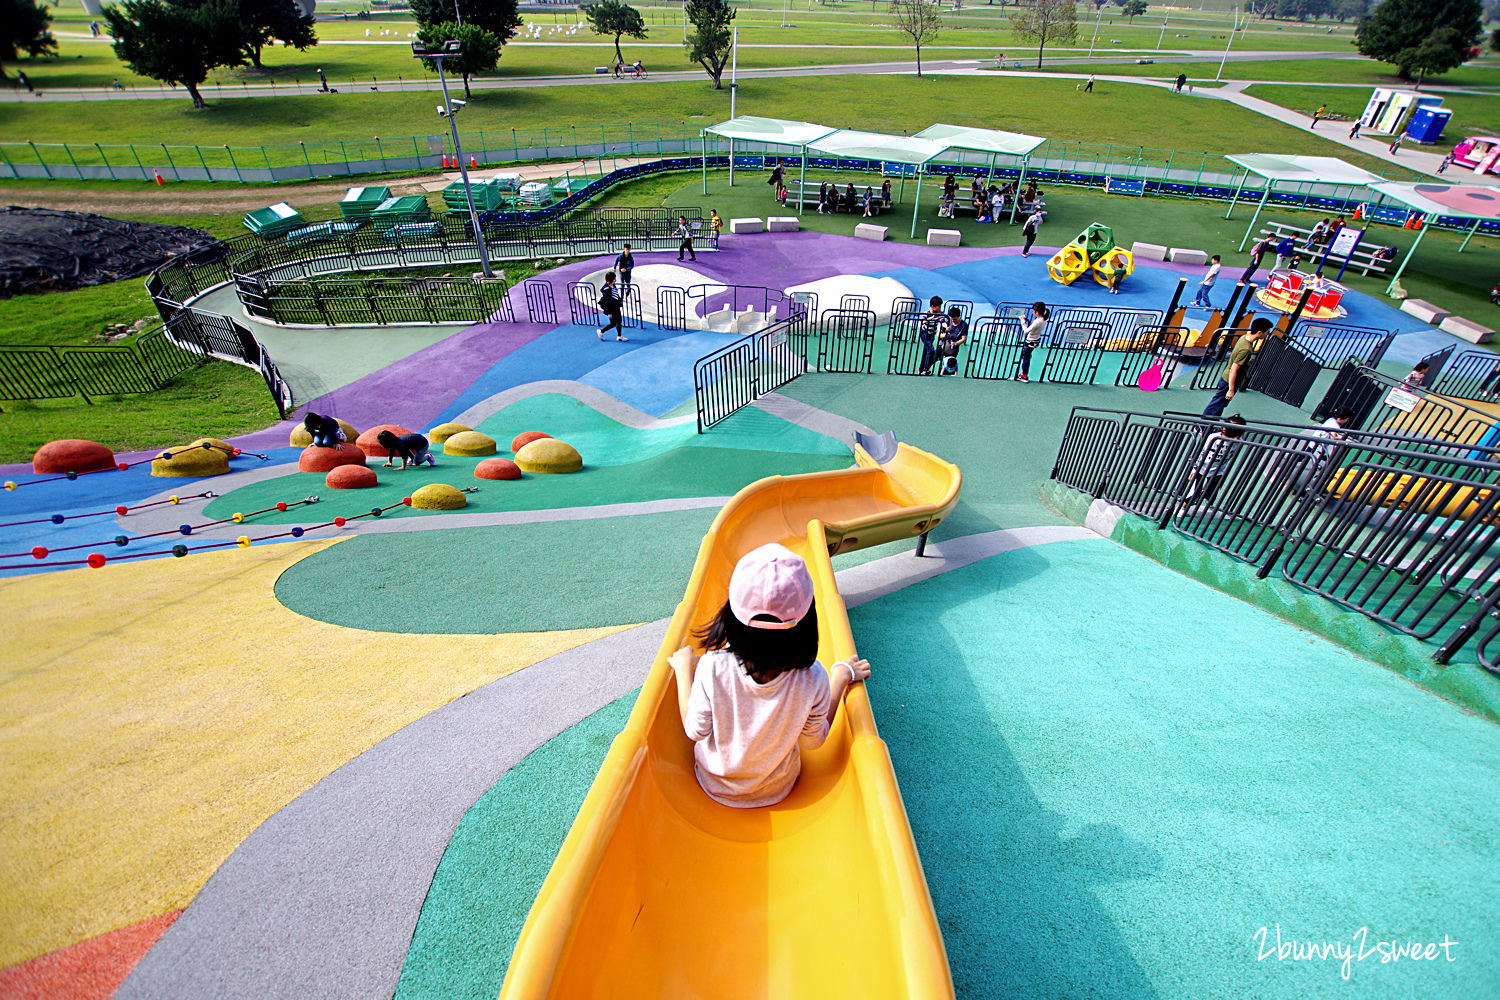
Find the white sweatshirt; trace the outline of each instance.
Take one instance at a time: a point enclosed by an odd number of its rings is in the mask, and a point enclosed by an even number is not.
[[[808,669],[787,671],[764,685],[750,677],[737,657],[726,650],[706,652],[697,665],[689,698],[685,726],[686,735],[694,741],[695,770],[699,783],[710,797],[725,805],[750,808],[772,805],[786,798],[801,772],[800,745],[812,749],[822,745],[828,733],[832,703],[829,674],[816,660]]]

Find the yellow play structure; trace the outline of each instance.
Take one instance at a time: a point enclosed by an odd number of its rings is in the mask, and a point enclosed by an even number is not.
[[[857,997],[869,1000],[950,1000],[954,996],[945,950],[886,747],[878,734],[863,684],[849,688],[825,746],[803,755],[803,772],[791,795],[777,806],[739,810],[715,803],[700,790],[678,706],[690,688],[691,676],[676,676],[666,659],[721,608],[738,557],[767,542],[781,542],[805,558],[814,581],[822,664],[855,655],[854,641],[830,562],[831,554],[913,537],[941,523],[957,505],[962,473],[951,464],[903,443],[883,465],[856,445],[857,468],[764,479],[742,489],[722,510],[703,539],[690,580],[624,730],[614,741],[519,935],[500,996],[504,1000],[598,997],[628,1000]]]
[[[1088,226],[1079,236],[1056,253],[1048,261],[1047,268],[1053,280],[1065,285],[1070,285],[1083,274],[1090,273],[1096,282],[1106,287],[1113,287],[1118,277],[1122,279],[1133,272],[1133,253],[1115,245],[1111,228],[1097,223]]]

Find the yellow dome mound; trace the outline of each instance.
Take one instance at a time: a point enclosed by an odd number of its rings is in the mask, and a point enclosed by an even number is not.
[[[459,433],[471,431],[473,429],[466,425],[451,422],[438,425],[428,431],[426,435],[430,443],[437,444],[445,443],[451,437]]]
[[[530,473],[556,474],[571,473],[581,470],[583,466],[582,458],[576,449],[564,442],[553,438],[541,438],[524,445],[515,455],[515,462],[522,471]]]
[[[312,436],[303,424],[299,424],[292,429],[289,438],[289,445],[293,447],[304,448],[312,444]],[[336,422],[344,433],[347,441],[351,444],[357,440],[360,432],[345,421],[335,418]]]
[[[431,483],[418,488],[411,496],[411,506],[416,509],[435,510],[451,510],[466,507],[466,495],[458,489],[450,485],[438,483]]]
[[[223,451],[232,456],[236,450],[234,446],[220,439],[209,437],[197,438],[189,444],[188,447],[201,447],[205,445]]]
[[[497,449],[496,441],[491,437],[481,432],[470,430],[462,430],[448,437],[444,442],[444,454],[459,456],[486,456],[495,454]]]
[[[215,447],[206,448],[195,445],[164,450],[151,464],[151,475],[157,477],[195,478],[229,473],[229,457],[226,452]]]

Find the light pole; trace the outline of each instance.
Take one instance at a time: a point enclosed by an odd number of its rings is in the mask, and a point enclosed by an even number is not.
[[[1162,42],[1168,21],[1166,14],[1164,16],[1156,48],[1158,52],[1161,50]]]
[[[1096,9],[1096,24],[1091,41],[1089,53],[1089,58],[1092,59],[1102,16],[1102,6]]]
[[[465,102],[454,102],[450,99],[444,74],[443,63],[446,58],[457,58],[462,56],[463,46],[461,41],[451,39],[444,42],[440,48],[429,48],[419,41],[412,42],[412,51],[417,58],[432,60],[437,66],[444,103],[438,110],[439,115],[447,118],[450,125],[469,214],[475,237],[483,275],[487,280],[495,277],[491,269],[481,227],[475,207],[466,166],[463,158],[455,115]]]
[[[1240,28],[1240,21],[1238,15],[1238,9],[1233,10],[1234,20],[1232,25],[1218,71],[1215,78],[1216,82],[1222,78],[1222,72],[1233,41],[1235,33]]]

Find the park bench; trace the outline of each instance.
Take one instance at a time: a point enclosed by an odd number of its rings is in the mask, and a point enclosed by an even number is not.
[[[805,185],[793,180],[786,183],[788,193],[787,206],[797,205],[816,208],[819,203],[819,182],[808,181]],[[872,214],[880,214],[886,206],[879,193],[872,188]],[[863,187],[856,185],[856,205],[851,214],[861,214],[862,208],[858,201],[863,198]],[[839,185],[839,212],[845,212],[843,205],[847,185]]]
[[[1386,273],[1389,260],[1376,259],[1376,253],[1387,248],[1371,244],[1361,243],[1352,254],[1348,266],[1364,275]],[[1289,237],[1293,239],[1299,251],[1303,249],[1312,231],[1311,227],[1302,227],[1282,222],[1272,221],[1260,230],[1260,234],[1280,238]],[[1304,258],[1313,253],[1320,256],[1326,244],[1318,244],[1314,250],[1303,252]]]

